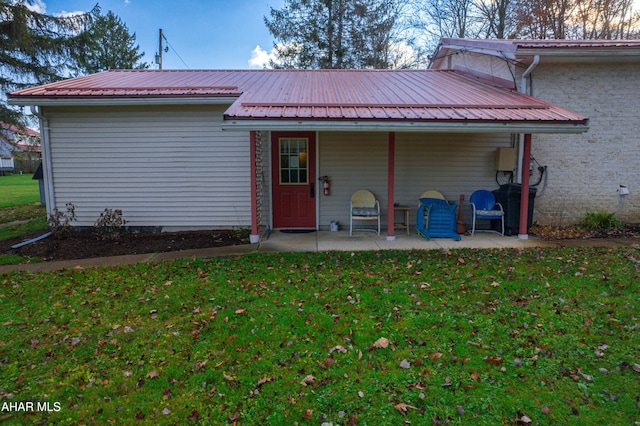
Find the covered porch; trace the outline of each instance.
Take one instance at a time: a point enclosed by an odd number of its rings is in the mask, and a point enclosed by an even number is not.
[[[457,203],[461,194],[466,200],[458,206],[462,221],[471,224],[471,214],[468,202],[471,193],[478,189],[492,189],[496,188],[494,164],[497,149],[508,147],[513,139],[509,134],[420,133],[370,132],[359,133],[345,132],[275,132],[266,135],[252,132],[252,152],[269,152],[271,156],[261,162],[257,153],[251,164],[256,164],[254,188],[252,213],[256,229],[261,225],[269,229],[310,229],[326,231],[338,223],[340,231],[349,228],[349,199],[354,192],[363,189],[371,191],[380,203],[382,236],[389,241],[395,240],[398,235],[406,235],[406,229],[397,229],[399,222],[409,226],[410,234],[416,234],[416,216],[420,195],[427,190],[438,190],[450,203]],[[310,147],[314,152],[301,152],[299,163],[312,162],[304,167],[305,182],[294,185],[299,194],[282,198],[276,193],[281,184],[280,148],[283,142],[295,141],[299,144],[313,142]],[[278,216],[286,209],[289,216],[298,208],[287,204],[307,203],[309,207],[298,207],[312,216],[308,222],[290,222]],[[526,238],[527,228],[528,196],[522,203],[522,230],[512,230],[522,238]],[[330,181],[330,188],[323,192],[322,182],[326,176]],[[524,139],[524,149],[530,149],[531,138],[528,134]],[[528,188],[527,173],[522,186]],[[256,236],[259,231],[254,229],[251,234]],[[526,152],[524,158],[530,158]]]
[[[222,129],[250,131],[252,242],[258,243],[260,227],[328,229],[329,222],[338,219],[344,226],[351,194],[358,189],[372,190],[381,204],[385,240],[397,240],[395,204],[407,205],[414,217],[420,195],[423,191],[448,189],[447,201],[457,202],[460,194],[470,196],[474,189],[486,189],[494,170],[494,160],[488,157],[496,148],[509,146],[518,150],[517,168],[528,171],[531,151],[531,135],[537,133],[582,133],[588,131],[588,119],[578,114],[459,71],[444,72],[397,70],[373,71],[316,70],[284,72],[282,82],[265,89],[245,93],[224,113]],[[529,175],[522,172],[519,239],[527,239]],[[330,195],[322,194],[318,177],[332,178]],[[289,175],[291,164],[301,169],[292,182]],[[298,210],[305,220],[279,220],[285,216],[296,217]]]

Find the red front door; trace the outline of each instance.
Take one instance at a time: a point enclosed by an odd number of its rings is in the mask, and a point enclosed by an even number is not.
[[[273,228],[316,228],[316,209],[315,142],[315,132],[273,132],[272,137],[273,205]]]

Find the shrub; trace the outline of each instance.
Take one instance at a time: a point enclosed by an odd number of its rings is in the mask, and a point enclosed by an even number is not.
[[[71,222],[76,221],[75,206],[73,203],[66,203],[66,212],[62,212],[55,208],[52,214],[48,215],[47,222],[50,230],[55,237],[60,238],[67,237],[71,231]]]
[[[616,219],[614,214],[604,211],[598,212],[587,212],[580,225],[584,228],[591,231],[600,232],[608,232],[613,229],[622,227],[622,223],[617,219]]]
[[[128,222],[123,217],[123,212],[119,209],[110,209],[106,208],[104,210],[94,224],[94,232],[99,239],[104,240],[119,241],[124,225]]]

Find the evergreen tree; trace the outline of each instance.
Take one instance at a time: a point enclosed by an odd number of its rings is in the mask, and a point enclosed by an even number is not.
[[[39,12],[32,7],[33,0],[0,0],[0,90],[2,94],[0,100],[0,121],[17,124],[22,117],[17,110],[7,105],[5,93],[29,86],[47,83],[62,79],[69,66],[72,53],[82,42],[79,35],[82,30],[91,20],[91,13],[62,17],[55,17]]]
[[[84,43],[82,48],[75,52],[74,57],[77,63],[73,70],[76,75],[90,74],[112,69],[147,69],[150,65],[139,61],[145,54],[139,52],[139,47],[136,43],[136,34],[130,34],[126,25],[110,10],[106,15],[98,15],[89,28],[80,35]]]
[[[398,15],[398,5],[403,0],[285,0],[284,8],[279,10],[271,8],[269,17],[264,18],[265,24],[276,40],[275,50],[277,58],[270,65],[281,68],[389,68],[389,50],[391,37]]]

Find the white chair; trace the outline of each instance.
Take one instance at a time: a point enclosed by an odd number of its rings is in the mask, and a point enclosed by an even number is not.
[[[441,192],[434,190],[429,190],[425,192],[419,197],[420,199],[425,198],[429,198],[445,200],[445,198]],[[420,205],[420,201],[418,204]]]
[[[351,236],[354,229],[353,226],[353,220],[377,220],[377,234],[380,235],[380,206],[378,201],[370,191],[366,190],[358,190],[352,196],[350,202],[350,218],[349,235]],[[370,230],[375,231],[375,229],[365,228],[364,230]]]

